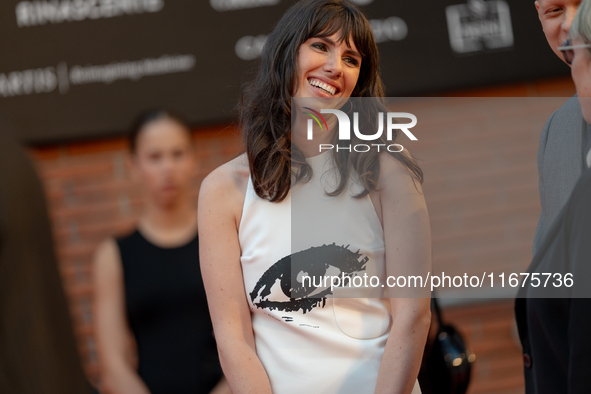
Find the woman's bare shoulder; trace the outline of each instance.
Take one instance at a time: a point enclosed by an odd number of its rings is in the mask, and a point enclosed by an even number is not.
[[[416,192],[421,193],[421,183],[412,174],[410,170],[400,161],[391,155],[385,152],[381,152],[379,155],[380,171],[380,178],[378,182],[381,189],[403,192],[401,191],[411,189]],[[401,153],[409,158],[413,157],[406,150]]]
[[[249,178],[250,172],[246,152],[237,157],[219,166],[206,176],[201,185],[200,194],[204,195],[207,200],[220,201],[220,202],[230,200],[230,201],[244,199],[245,194]]]
[[[111,277],[116,276],[120,276],[122,268],[121,267],[120,257],[117,243],[114,237],[106,237],[98,246],[94,255],[94,268],[95,272],[99,277],[103,276],[107,276]]]
[[[401,176],[402,174],[406,174],[410,175],[405,165],[396,158],[390,154],[386,152],[380,152],[379,154],[380,172],[381,174],[393,176]],[[410,158],[410,153],[403,151],[402,154]]]

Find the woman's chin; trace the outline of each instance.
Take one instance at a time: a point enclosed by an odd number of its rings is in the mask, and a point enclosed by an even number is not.
[[[161,191],[158,195],[156,199],[161,207],[168,208],[177,205],[180,199],[180,190],[171,190],[169,191]]]

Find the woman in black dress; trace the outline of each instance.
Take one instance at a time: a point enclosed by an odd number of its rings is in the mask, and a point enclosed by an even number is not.
[[[101,371],[101,387],[104,393],[143,394],[225,393],[230,391],[221,371],[198,260],[197,213],[191,197],[191,185],[195,169],[194,151],[190,130],[181,118],[166,111],[156,110],[147,112],[138,117],[130,135],[131,161],[131,175],[141,184],[145,197],[145,210],[132,233],[120,238],[109,238],[100,245],[95,257],[95,328]]]

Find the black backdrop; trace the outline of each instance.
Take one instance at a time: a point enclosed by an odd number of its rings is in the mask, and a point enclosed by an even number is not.
[[[258,53],[266,35],[293,1],[289,0],[35,0],[29,1],[3,0],[0,4],[0,113],[19,129],[19,139],[29,143],[42,143],[119,134],[125,131],[136,112],[146,107],[163,105],[179,109],[195,126],[232,120],[241,84],[252,75]],[[527,80],[568,74],[569,70],[548,48],[532,1],[514,0],[356,0],[370,19],[379,42],[382,75],[390,96],[433,94],[445,90]],[[449,43],[455,38],[455,47]]]

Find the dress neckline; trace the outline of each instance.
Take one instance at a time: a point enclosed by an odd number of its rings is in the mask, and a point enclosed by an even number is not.
[[[195,241],[198,237],[198,232],[196,231],[194,235],[187,241],[178,244],[166,245],[161,245],[153,241],[143,234],[139,228],[136,228],[135,232],[139,235],[139,237],[149,244],[159,249],[164,250],[173,250],[180,249],[187,246]]]

